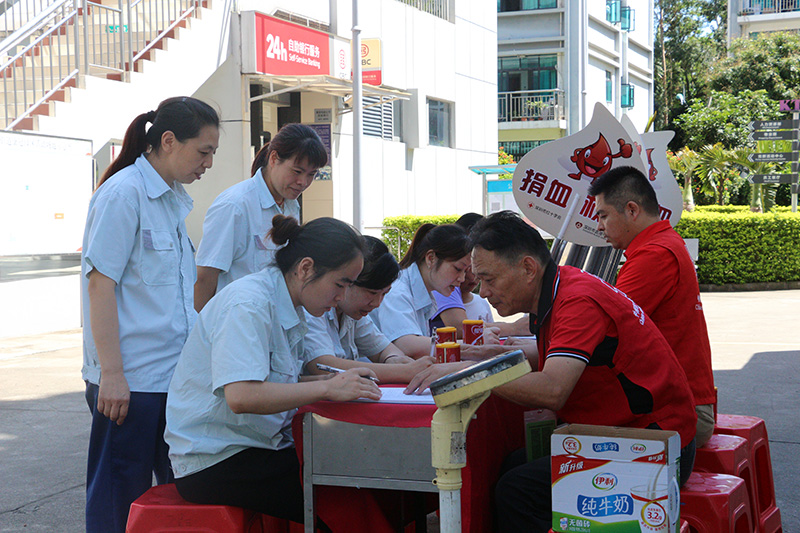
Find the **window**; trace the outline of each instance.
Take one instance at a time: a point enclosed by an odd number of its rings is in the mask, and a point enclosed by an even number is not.
[[[631,32],[635,30],[635,12],[633,8],[627,7],[621,7],[621,29],[624,31]]]
[[[557,88],[557,55],[547,55],[504,57],[498,58],[498,92],[508,92],[553,89]]]
[[[498,12],[522,11],[529,10],[545,9],[558,8],[558,0],[498,0]]]
[[[451,126],[452,104],[438,100],[428,99],[429,135],[429,145],[447,147],[451,147]]]
[[[606,20],[612,24],[620,23],[621,18],[620,12],[621,10],[621,0],[606,0]]]
[[[609,103],[613,101],[613,95],[612,74],[610,71],[606,71],[606,102]]]
[[[394,131],[394,107],[391,101],[379,105],[380,97],[368,96],[362,96],[364,109],[363,110],[363,131],[364,135],[382,138],[386,140],[392,140]]]
[[[626,108],[634,108],[634,86],[631,84],[627,84],[623,83],[621,86],[621,107]]]

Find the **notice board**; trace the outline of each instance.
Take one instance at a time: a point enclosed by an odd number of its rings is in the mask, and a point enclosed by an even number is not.
[[[91,140],[86,140],[25,133],[0,131],[0,256],[25,255],[45,255],[78,253],[82,244],[83,231],[94,182],[94,163]]]

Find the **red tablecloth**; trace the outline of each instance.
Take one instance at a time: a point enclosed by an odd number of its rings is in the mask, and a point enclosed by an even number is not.
[[[462,531],[480,533],[490,531],[493,507],[493,490],[503,461],[509,453],[524,446],[523,408],[493,395],[483,403],[470,423],[467,434],[467,465],[462,471]],[[384,512],[386,502],[380,502],[379,491],[346,487],[316,486],[316,514],[335,532],[390,532],[394,530]],[[299,459],[303,462],[302,419],[305,412],[312,412],[329,419],[365,425],[389,427],[429,427],[432,416],[436,409],[435,405],[407,405],[353,402],[319,402],[300,409],[293,421],[293,432]]]

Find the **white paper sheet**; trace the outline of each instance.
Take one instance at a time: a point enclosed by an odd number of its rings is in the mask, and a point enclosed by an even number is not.
[[[359,399],[354,401],[373,403],[410,404],[425,404],[434,405],[435,403],[431,393],[429,389],[420,395],[415,394],[407,395],[403,393],[404,387],[380,387],[382,394],[381,399],[376,402],[375,400]]]

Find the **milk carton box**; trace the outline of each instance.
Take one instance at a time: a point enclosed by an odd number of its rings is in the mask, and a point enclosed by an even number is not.
[[[558,427],[551,436],[552,496],[552,528],[554,532],[589,533],[679,533],[679,482],[680,438],[677,432],[575,424]]]

